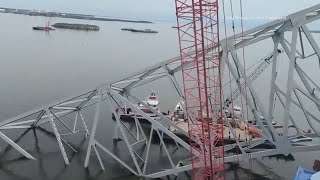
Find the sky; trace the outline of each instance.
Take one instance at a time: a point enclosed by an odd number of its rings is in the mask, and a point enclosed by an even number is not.
[[[51,10],[59,12],[65,12],[80,13],[122,18],[166,21],[175,21],[175,7],[174,0],[0,0],[0,6],[4,7],[19,8],[43,10]],[[243,15],[252,18],[247,22],[262,21],[269,21],[273,19],[271,18],[284,16],[294,12],[320,3],[320,0],[242,0],[243,8]],[[232,1],[235,16],[240,16],[240,0],[223,0],[225,1],[226,16],[231,16],[230,5],[230,1]],[[222,10],[222,0],[220,0],[220,10]],[[261,17],[270,17],[270,19],[261,19]],[[254,19],[254,17],[260,17],[260,19]]]

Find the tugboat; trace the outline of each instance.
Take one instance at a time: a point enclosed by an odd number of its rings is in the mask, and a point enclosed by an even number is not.
[[[34,30],[38,30],[45,31],[49,32],[47,31],[56,30],[54,28],[50,27],[50,21],[49,19],[46,23],[46,26],[42,27],[44,26],[37,26],[31,28]]]
[[[47,31],[56,30],[54,28],[46,26],[47,27],[43,27],[37,26],[36,27],[32,27],[34,31],[35,30]]]

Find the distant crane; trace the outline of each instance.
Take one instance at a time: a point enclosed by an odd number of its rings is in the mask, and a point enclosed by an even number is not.
[[[253,71],[248,77],[249,83],[251,83],[255,80],[256,80],[259,75],[265,70],[267,69],[269,65],[273,62],[273,53],[269,53],[264,59],[261,60],[263,60]],[[241,94],[240,88],[236,88],[238,89],[233,90],[231,94],[225,101],[225,105],[228,107],[234,100],[238,98]],[[241,85],[242,90],[244,90],[245,86],[245,82],[242,82]],[[283,51],[278,49],[278,54],[283,53],[281,52]],[[240,80],[240,77],[239,79],[236,80]]]
[[[48,17],[50,18],[46,21],[46,25],[44,27],[38,26],[33,27],[33,30],[38,30],[48,32],[52,30],[54,30],[54,28],[52,28],[50,24],[51,16]]]

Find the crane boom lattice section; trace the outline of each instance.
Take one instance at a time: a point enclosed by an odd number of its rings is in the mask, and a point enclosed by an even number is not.
[[[248,77],[249,83],[253,83],[269,66],[273,61],[273,52],[266,56],[266,57],[261,60],[263,60],[253,71]],[[230,96],[226,98],[225,103],[226,106],[228,106],[236,99],[241,95],[241,91],[244,91],[246,87],[246,83],[244,80],[241,84],[241,88],[242,89],[238,88],[232,91]],[[278,49],[278,54],[282,53],[282,51]],[[237,79],[240,80],[240,79],[241,78]]]
[[[182,66],[183,81],[184,85],[185,103],[188,119],[188,127],[190,139],[195,139],[195,141],[190,140],[191,150],[191,157],[193,169],[193,179],[223,179],[224,177],[222,172],[224,168],[224,152],[222,140],[223,137],[222,112],[218,110],[222,108],[220,68],[220,61],[218,11],[218,0],[176,0],[177,27],[178,27],[181,64],[192,64],[188,66]]]

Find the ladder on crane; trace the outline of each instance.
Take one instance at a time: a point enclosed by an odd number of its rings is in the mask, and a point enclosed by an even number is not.
[[[221,124],[222,112],[220,110],[223,104],[222,93],[220,65],[219,29],[218,6],[218,0],[175,0],[178,32],[179,42],[180,56],[182,68],[182,74],[184,89],[185,108],[188,121],[188,131],[189,135],[192,166],[192,179],[197,180],[205,180],[203,179],[217,180],[224,179],[224,144],[218,145],[223,139],[223,125]],[[196,139],[198,142],[194,142],[190,139]],[[185,64],[191,64],[191,66],[185,66]]]

